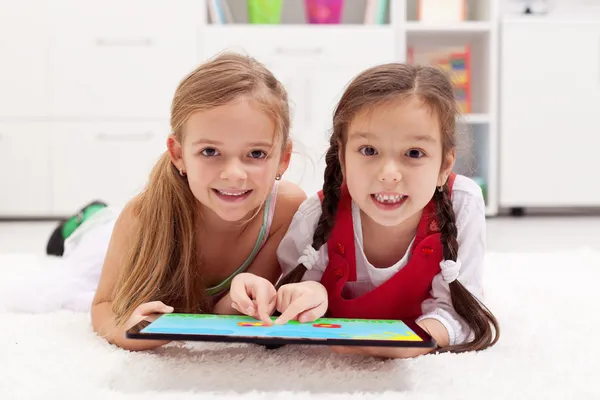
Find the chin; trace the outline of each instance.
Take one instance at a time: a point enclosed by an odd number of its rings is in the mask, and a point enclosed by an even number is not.
[[[227,222],[237,222],[243,220],[244,218],[248,213],[240,213],[222,212],[218,212],[217,215],[223,220]]]
[[[413,213],[408,213],[406,209],[398,210],[394,212],[382,211],[376,208],[368,207],[362,209],[363,211],[371,220],[379,225],[386,227],[393,227],[399,225],[405,221],[410,218]]]
[[[373,221],[382,226],[387,227],[394,227],[399,225],[403,222],[407,220],[408,219],[404,216],[397,217],[387,216],[378,216],[375,218],[369,216]]]
[[[252,212],[253,208],[241,207],[233,209],[229,209],[221,207],[216,208],[212,208],[215,213],[223,220],[229,222],[234,222],[243,220],[245,218]]]

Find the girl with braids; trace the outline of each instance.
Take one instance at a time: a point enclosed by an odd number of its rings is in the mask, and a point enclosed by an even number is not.
[[[150,314],[173,312],[236,314],[229,291],[234,276],[238,292],[245,289],[252,299],[276,299],[273,284],[282,275],[275,252],[298,207],[307,196],[294,184],[279,180],[289,164],[291,154],[289,105],[285,88],[262,64],[246,56],[225,53],[201,65],[181,82],[174,95],[171,112],[171,134],[167,140],[167,149],[155,165],[145,190],[125,207],[117,218],[112,218],[106,208],[84,222],[66,242],[64,260],[79,260],[82,265],[74,265],[82,272],[67,280],[74,282],[85,274],[86,287],[94,284],[95,293],[82,292],[83,282],[67,287],[64,298],[77,299],[80,309],[91,309],[93,329],[108,341],[126,349],[141,350],[159,346],[167,342],[126,339],[124,331]],[[257,318],[267,319],[266,310],[257,307],[251,314]]]
[[[291,319],[307,322],[323,316],[349,318],[414,320],[436,340],[439,352],[461,352],[488,348],[498,341],[499,328],[495,317],[482,303],[482,276],[485,247],[485,208],[481,190],[471,179],[452,173],[456,152],[456,120],[458,113],[451,82],[444,73],[432,67],[388,64],[371,68],[358,75],[347,87],[335,110],[322,191],[301,205],[278,249],[278,259],[285,274],[278,284],[277,308],[282,314],[274,323],[284,323]],[[358,352],[377,356],[403,358],[428,353],[430,349],[358,348],[335,348],[342,353]]]

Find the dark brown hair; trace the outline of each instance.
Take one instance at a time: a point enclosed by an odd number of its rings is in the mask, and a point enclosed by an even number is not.
[[[169,154],[165,152],[154,167],[145,190],[138,196],[136,204],[138,227],[135,233],[134,244],[125,257],[123,269],[115,289],[113,308],[118,324],[123,323],[140,304],[153,300],[160,300],[173,307],[179,312],[210,312],[213,305],[206,293],[199,264],[196,234],[196,227],[199,222],[196,200],[185,177],[180,174],[172,163]],[[180,83],[175,92],[171,108],[171,129],[176,139],[182,144],[184,137],[184,124],[192,114],[227,104],[241,96],[246,96],[258,103],[273,120],[283,149],[289,140],[290,118],[287,92],[280,81],[262,64],[253,58],[239,54],[226,52],[204,63],[188,74]]]
[[[343,154],[345,141],[349,125],[357,114],[363,110],[401,98],[415,97],[421,99],[439,119],[441,129],[443,153],[442,166],[447,156],[456,149],[456,121],[459,111],[454,95],[453,87],[448,75],[436,68],[392,63],[371,68],[358,75],[349,85],[342,96],[336,108],[333,119],[333,130],[330,140],[330,146],[326,154],[326,166],[324,174],[322,213],[313,236],[312,247],[317,250],[326,243],[333,228],[343,181],[342,170],[339,154]],[[457,280],[449,284],[453,307],[472,329],[474,337],[471,342],[439,349],[440,352],[460,352],[485,349],[495,344],[499,337],[499,325],[493,314]],[[457,231],[449,188],[445,183],[440,192],[436,189],[434,197],[436,201],[444,259],[456,261],[458,252]],[[278,287],[301,280],[307,268],[300,264],[280,280]]]

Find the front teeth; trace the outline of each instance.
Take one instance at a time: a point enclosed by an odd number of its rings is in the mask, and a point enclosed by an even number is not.
[[[405,196],[401,195],[393,195],[395,196],[383,195],[375,194],[374,197],[375,197],[377,201],[381,202],[392,203],[397,203],[402,200]]]
[[[248,191],[236,193],[232,193],[224,191],[218,190],[217,190],[220,194],[230,196],[240,196],[245,195]]]

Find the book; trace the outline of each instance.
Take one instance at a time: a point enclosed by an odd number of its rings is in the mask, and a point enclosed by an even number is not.
[[[388,5],[388,0],[367,0],[365,10],[364,24],[368,25],[371,24],[384,24]]]
[[[413,64],[429,65],[440,68],[447,72],[451,78],[454,89],[456,99],[459,105],[460,111],[464,114],[472,112],[471,83],[472,70],[471,63],[471,48],[469,44],[464,46],[454,46],[434,48],[420,49],[416,47],[410,47],[408,50],[408,63]]]

